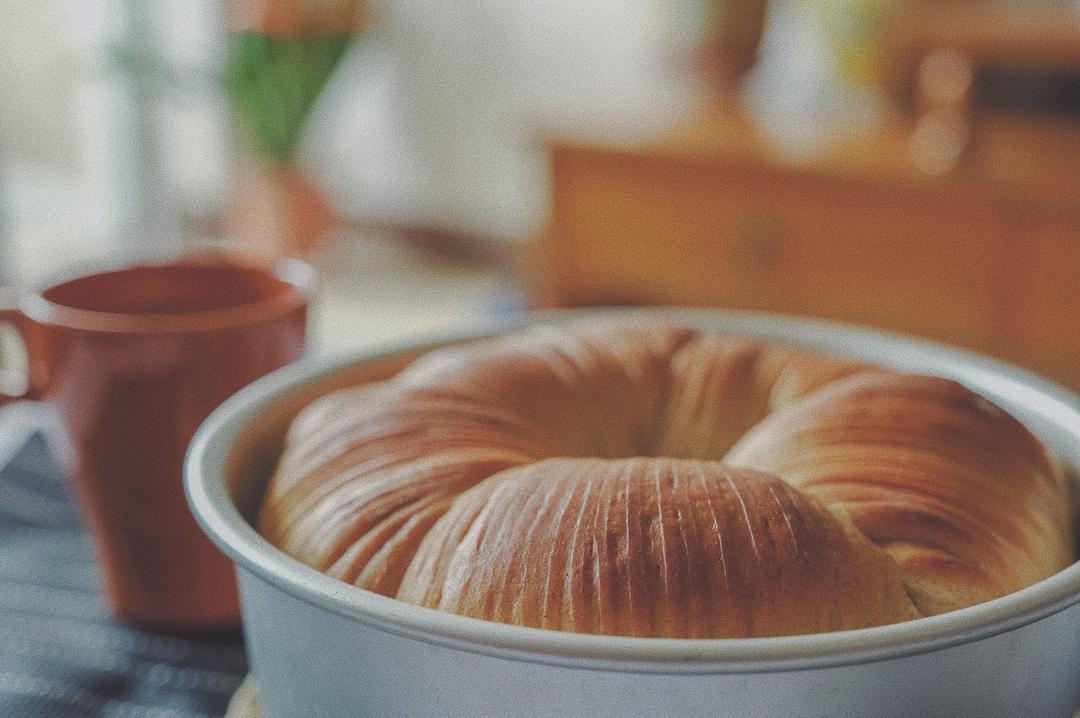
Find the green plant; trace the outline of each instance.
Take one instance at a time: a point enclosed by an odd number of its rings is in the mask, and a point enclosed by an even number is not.
[[[226,78],[226,86],[233,103],[237,119],[254,152],[266,160],[285,164],[293,158],[306,122],[320,95],[354,37],[350,35],[282,37],[268,35],[253,31],[235,32],[230,38]]]

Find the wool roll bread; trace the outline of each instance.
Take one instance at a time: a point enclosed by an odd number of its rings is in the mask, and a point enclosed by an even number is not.
[[[280,461],[263,501],[258,529],[282,551],[345,582],[411,603],[487,620],[558,630],[614,635],[691,638],[790,635],[882,625],[954,610],[1010,593],[1058,572],[1076,558],[1067,482],[1040,442],[1016,419],[953,380],[911,375],[781,344],[663,324],[582,322],[550,326],[430,352],[388,381],[329,394],[303,410],[290,427]]]

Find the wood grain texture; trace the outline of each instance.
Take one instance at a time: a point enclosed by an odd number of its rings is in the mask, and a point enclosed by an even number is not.
[[[924,336],[986,352],[1046,374],[1074,388],[1080,388],[1080,325],[1075,321],[1080,293],[1080,195],[1075,178],[1080,170],[1080,135],[1074,122],[994,113],[973,120],[973,144],[957,170],[937,176],[916,169],[911,158],[912,118],[889,118],[861,132],[821,138],[823,146],[805,156],[771,146],[762,139],[762,118],[729,106],[707,107],[671,135],[641,147],[560,140],[551,142],[551,204],[548,224],[534,242],[524,269],[525,283],[537,308],[607,305],[706,306],[771,311],[834,319]],[[976,35],[981,27],[966,20]]]

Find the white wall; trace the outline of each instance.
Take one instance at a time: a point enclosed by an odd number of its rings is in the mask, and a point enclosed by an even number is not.
[[[413,222],[494,237],[524,239],[537,229],[546,209],[546,164],[542,141],[553,134],[629,140],[644,138],[676,122],[693,102],[697,89],[678,68],[700,22],[703,0],[440,0],[373,0],[377,29],[347,59],[309,128],[303,159],[344,215],[365,221]],[[0,274],[30,282],[114,249],[179,240],[183,218],[210,218],[220,212],[226,188],[231,136],[228,107],[216,78],[225,58],[219,0],[0,0]]]
[[[180,217],[216,213],[224,187],[229,122],[225,102],[212,75],[221,62],[222,32],[213,11],[217,4],[199,0],[148,3],[143,0],[0,0],[0,281],[31,283],[91,258],[133,246],[179,240]],[[145,13],[146,27],[133,34],[132,9]]]

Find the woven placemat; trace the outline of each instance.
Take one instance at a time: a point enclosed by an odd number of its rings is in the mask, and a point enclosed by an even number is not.
[[[235,693],[229,705],[225,718],[263,718],[257,686],[252,676],[248,676]]]
[[[11,405],[0,412],[0,716],[7,718],[37,717],[90,718],[130,716],[168,716],[172,718],[214,718],[221,715],[249,670],[239,630],[226,635],[177,637],[134,628],[115,622],[101,598],[99,564],[61,467],[44,434],[12,431]]]

